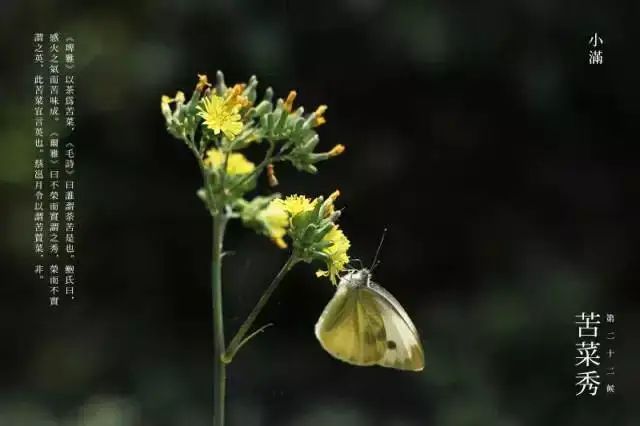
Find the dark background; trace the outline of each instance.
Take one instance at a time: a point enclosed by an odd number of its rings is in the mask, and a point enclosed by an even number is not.
[[[637,193],[636,125],[638,116],[637,3],[518,1],[506,5],[490,2],[348,0],[340,2],[164,1],[58,2],[5,0],[0,5],[0,178],[1,302],[0,425],[165,426],[210,424],[212,415],[212,358],[209,265],[211,228],[207,212],[195,195],[201,179],[188,149],[166,133],[159,109],[160,95],[192,90],[197,73],[225,72],[228,82],[245,81],[252,73],[283,98],[293,88],[306,109],[328,103],[327,124],[319,129],[324,150],[340,142],[348,147],[344,155],[321,165],[317,177],[279,166],[280,192],[318,195],[341,189],[342,225],[353,245],[351,256],[370,261],[384,227],[389,229],[375,278],[403,303],[423,337],[427,368],[420,374],[377,368],[357,368],[338,362],[322,350],[313,334],[313,325],[334,291],[328,282],[312,276],[316,266],[298,265],[274,296],[257,324],[276,323],[242,350],[229,368],[229,425],[393,425],[637,425],[640,417],[632,403],[639,384],[637,275],[638,210],[631,208]],[[32,168],[33,149],[31,37],[36,32],[60,31],[76,37],[78,129],[70,136],[78,150],[78,297],[49,309],[46,285],[33,276]],[[225,247],[235,252],[224,265],[226,336],[230,337],[287,256],[265,239],[233,223]],[[614,342],[601,341],[615,349],[615,376],[605,376],[598,397],[575,398],[575,314],[583,311],[616,314]],[[589,37],[596,31],[604,40],[604,65],[588,65]],[[605,395],[605,383],[615,383],[615,395]]]

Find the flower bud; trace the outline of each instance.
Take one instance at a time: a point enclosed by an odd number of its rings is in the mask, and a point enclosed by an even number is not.
[[[297,95],[297,93],[295,90],[291,90],[288,95],[285,102],[284,103],[283,108],[289,113],[291,113],[293,107],[293,103]]]
[[[221,96],[226,92],[227,88],[226,84],[225,83],[224,74],[219,69],[216,73],[216,86],[215,84],[217,95]]]
[[[329,157],[335,157],[341,154],[345,151],[345,146],[341,144],[337,144],[327,153]]]
[[[268,87],[265,92],[263,99],[270,102],[272,101],[274,94],[274,92],[272,88],[270,87]]]
[[[279,183],[277,178],[275,174],[274,165],[272,164],[268,164],[266,170],[268,181],[269,186],[274,187],[278,185]]]
[[[326,119],[323,116],[327,109],[327,105],[321,105],[316,109],[315,114],[315,126],[319,126],[325,123],[326,123]]]
[[[172,118],[172,113],[169,104],[172,100],[166,95],[162,95],[161,100],[161,111],[167,122],[170,122]]]

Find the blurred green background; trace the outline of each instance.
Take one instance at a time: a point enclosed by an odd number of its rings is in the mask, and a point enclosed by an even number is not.
[[[282,97],[295,88],[301,105],[329,104],[328,123],[320,129],[322,148],[345,143],[346,154],[321,166],[318,177],[279,167],[280,193],[326,194],[341,188],[342,226],[353,243],[352,256],[371,260],[383,228],[389,229],[375,278],[402,302],[421,332],[428,368],[418,375],[379,368],[356,368],[332,359],[316,342],[312,328],[334,289],[312,275],[315,268],[301,264],[288,276],[257,323],[276,323],[241,351],[229,370],[229,425],[361,426],[403,426],[638,425],[640,418],[633,402],[638,384],[638,212],[631,203],[637,196],[637,156],[632,154],[638,114],[637,3],[532,1],[478,2],[352,0],[316,2],[284,1],[31,1],[3,0],[0,4],[0,166],[1,302],[0,426],[123,426],[208,425],[212,416],[212,356],[209,276],[210,222],[195,192],[200,183],[198,170],[185,146],[167,135],[159,108],[160,95],[192,90],[197,74],[223,70],[229,82],[244,81],[252,74]],[[60,31],[76,37],[78,128],[69,138],[77,144],[79,240],[77,299],[49,309],[45,284],[34,277],[32,246],[33,88],[32,33]],[[267,240],[233,224],[225,244],[233,252],[224,268],[227,336],[234,332],[286,257]],[[574,357],[577,338],[573,315],[583,311],[616,314],[615,376],[603,379],[616,384],[616,395],[576,398]],[[589,37],[596,31],[604,40],[604,65],[587,65]]]

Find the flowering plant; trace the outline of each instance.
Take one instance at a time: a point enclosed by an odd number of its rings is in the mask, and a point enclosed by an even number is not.
[[[344,270],[349,260],[348,251],[350,242],[336,223],[341,213],[333,207],[340,192],[334,192],[326,198],[322,196],[311,198],[301,195],[291,195],[283,198],[278,194],[264,196],[252,195],[263,172],[270,186],[277,186],[275,163],[287,162],[300,171],[317,173],[317,163],[341,154],[345,149],[343,145],[336,145],[327,152],[315,152],[320,140],[316,128],[327,122],[324,115],[328,107],[322,105],[306,115],[303,107],[293,108],[297,93],[292,90],[285,99],[280,98],[274,101],[274,91],[268,87],[260,101],[257,95],[258,81],[254,75],[248,82],[227,86],[222,73],[217,71],[215,84],[211,84],[206,75],[200,75],[189,101],[183,92],[178,91],[174,97],[161,96],[161,109],[169,133],[184,142],[193,154],[201,172],[203,184],[196,194],[204,203],[212,218],[213,233],[212,264],[212,300],[213,308],[215,397],[214,426],[222,426],[224,422],[226,368],[240,348],[252,337],[264,329],[260,328],[247,336],[256,318],[286,273],[298,262],[319,262],[325,267],[316,272],[317,277],[328,277],[334,285],[339,273]],[[238,219],[247,227],[271,239],[279,249],[290,249],[290,256],[227,346],[224,334],[222,287],[222,265],[224,234],[228,221]],[[242,151],[254,143],[266,146],[263,160],[257,165],[246,158]]]

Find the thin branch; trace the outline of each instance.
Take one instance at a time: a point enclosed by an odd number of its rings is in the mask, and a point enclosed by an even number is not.
[[[228,346],[226,351],[221,358],[224,363],[230,363],[242,345],[251,337],[262,329],[255,332],[246,339],[245,336],[264,307],[275,290],[286,274],[299,260],[293,253],[287,260],[283,266],[264,292],[249,315],[240,327]]]

